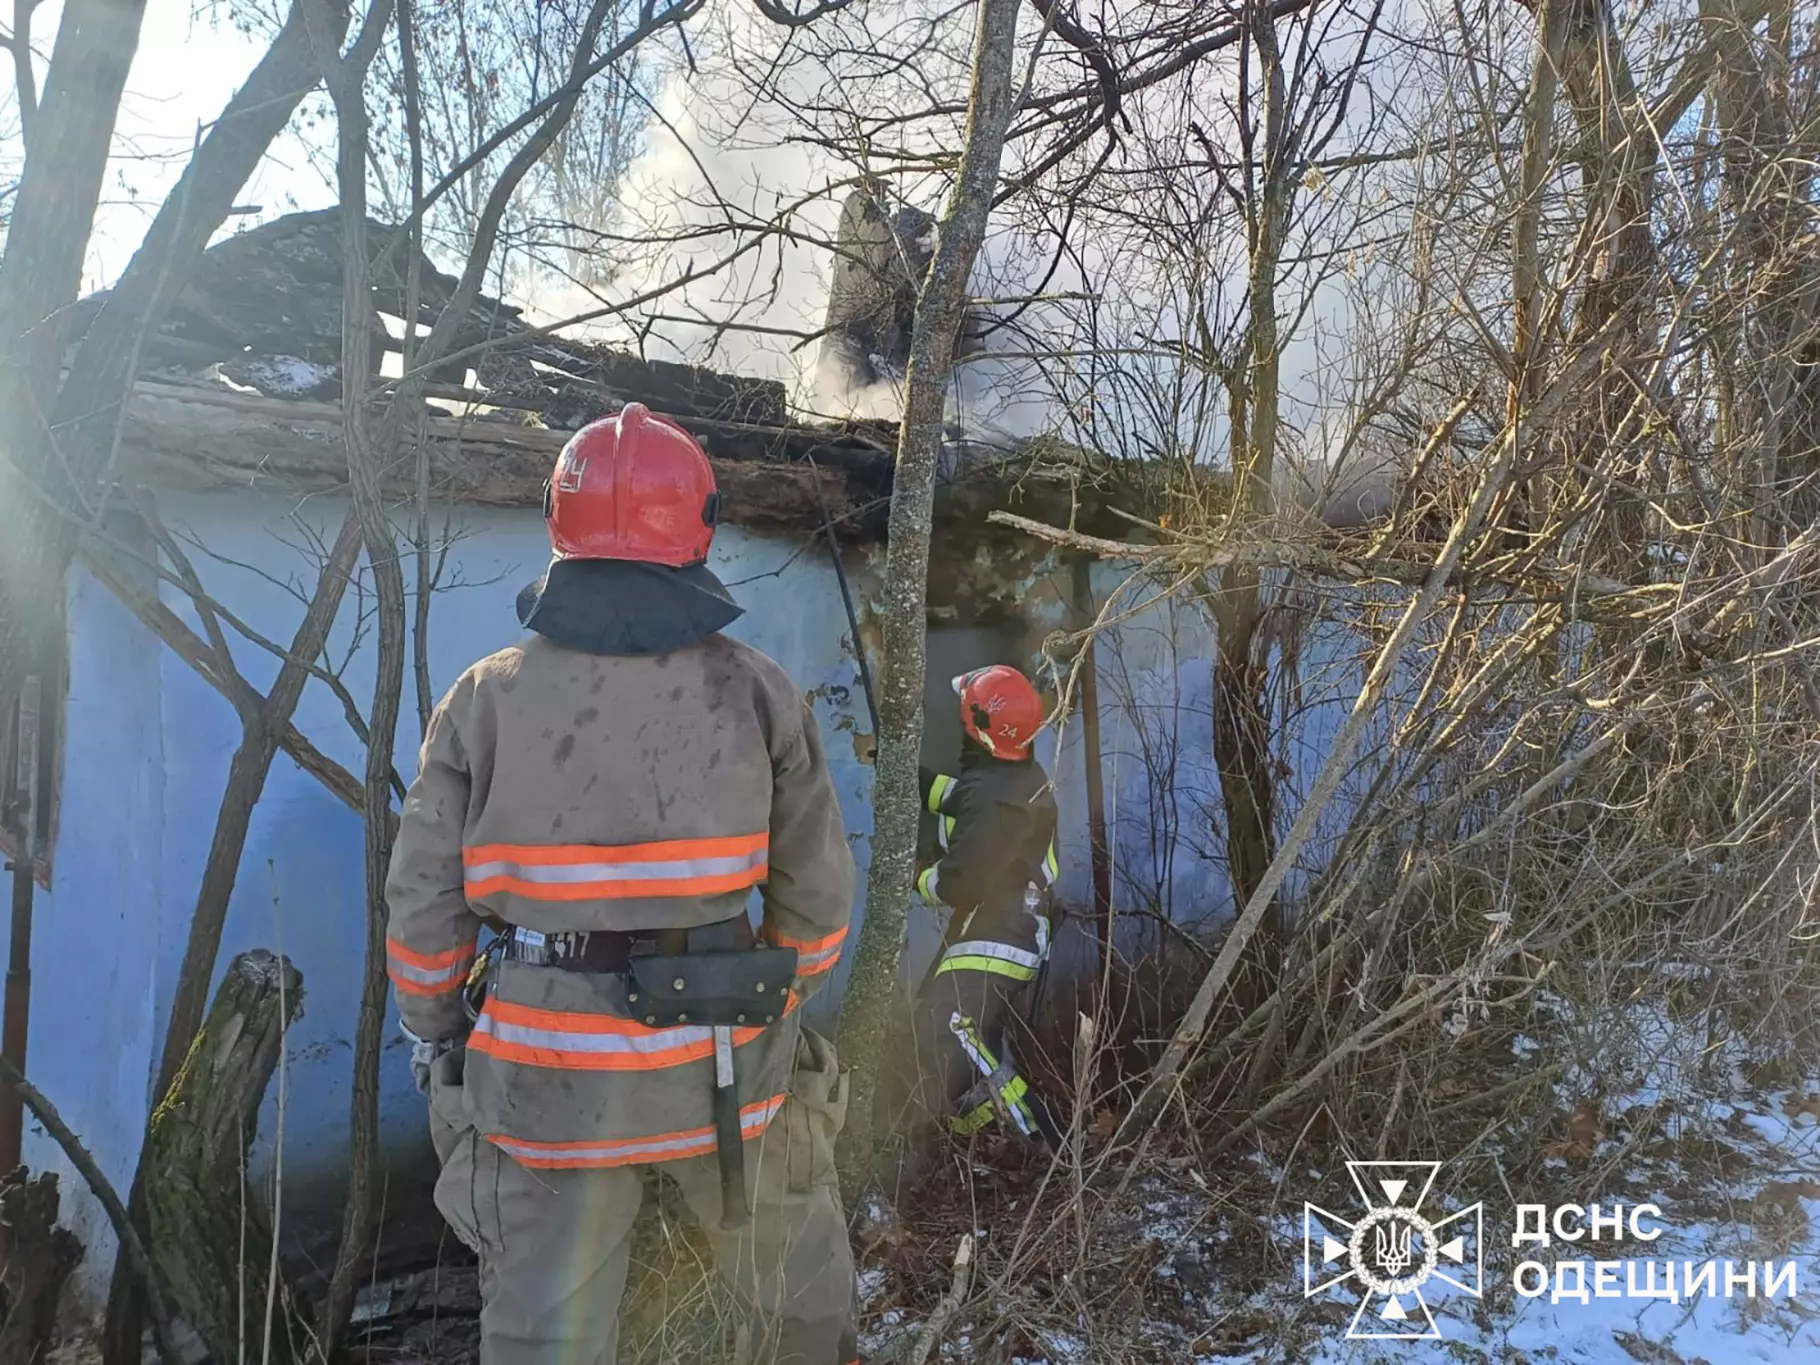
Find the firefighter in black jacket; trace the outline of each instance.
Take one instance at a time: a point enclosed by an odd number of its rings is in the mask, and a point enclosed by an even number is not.
[[[1049,946],[1048,893],[1056,878],[1056,807],[1049,778],[1032,754],[1032,742],[1044,719],[1041,699],[1023,673],[999,664],[954,678],[965,735],[958,777],[922,770],[923,809],[932,817],[934,860],[920,874],[916,887],[929,906],[946,908],[951,916],[943,950],[918,999],[919,1107],[926,1115],[939,1109],[956,1135],[977,1132],[1001,1116],[1031,1141],[1057,1141],[1055,1127],[1012,1059],[1006,1025],[1027,1007]]]

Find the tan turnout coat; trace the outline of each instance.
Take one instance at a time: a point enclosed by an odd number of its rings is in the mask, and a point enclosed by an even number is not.
[[[484,659],[464,673],[434,711],[423,746],[419,773],[405,801],[388,882],[388,967],[405,1024],[425,1039],[456,1038],[469,1027],[461,999],[483,921],[551,932],[697,927],[741,914],[754,888],[763,887],[763,936],[799,951],[798,980],[780,1023],[734,1031],[736,1067],[746,1136],[757,1137],[803,1080],[797,1007],[829,977],[848,931],[855,869],[813,715],[779,665],[747,645],[716,635],[666,656],[601,656],[570,650],[536,636]],[[703,1027],[652,1028],[608,1014],[598,976],[506,962],[467,1041],[464,1105],[474,1128],[503,1151],[529,1167],[602,1167],[669,1160],[712,1152],[712,1036]],[[833,1091],[839,1078],[808,1073],[812,1084]],[[812,1107],[832,1096],[800,1095]]]

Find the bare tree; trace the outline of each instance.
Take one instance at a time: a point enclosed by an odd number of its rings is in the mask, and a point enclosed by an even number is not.
[[[378,1065],[385,998],[384,975],[372,965],[384,958],[385,909],[384,888],[394,830],[391,781],[394,743],[404,677],[406,618],[405,590],[396,538],[380,485],[379,467],[390,452],[375,445],[361,381],[375,370],[372,359],[373,314],[367,234],[368,125],[365,88],[368,72],[391,22],[393,0],[372,0],[354,44],[346,55],[338,53],[326,0],[307,0],[325,83],[335,108],[343,252],[341,354],[343,431],[348,465],[351,522],[358,527],[376,589],[376,667],[367,727],[365,794],[366,967],[355,1035],[349,1174],[343,1229],[320,1323],[321,1351],[328,1360],[338,1356],[362,1263],[370,1249],[378,1207]]]
[[[843,1182],[855,1193],[864,1185],[873,1147],[873,1103],[904,938],[905,909],[913,888],[919,803],[917,775],[921,741],[929,544],[934,482],[941,443],[954,345],[966,305],[969,276],[985,232],[999,173],[1006,131],[1015,108],[1014,57],[1018,0],[980,0],[968,105],[968,131],[929,273],[922,285],[916,308],[892,495],[889,541],[880,611],[884,659],[881,672],[878,765],[865,917],[842,1013],[840,1047],[855,1070],[842,1164]]]

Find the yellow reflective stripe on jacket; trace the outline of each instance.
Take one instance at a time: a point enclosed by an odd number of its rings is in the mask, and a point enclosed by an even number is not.
[[[932,866],[925,870],[917,880],[916,889],[926,902],[939,904],[937,868]]]
[[[941,848],[945,851],[949,848],[958,823],[956,817],[944,815],[940,817],[937,830],[938,842]]]
[[[963,971],[978,971],[1003,976],[1016,981],[1030,981],[1036,977],[1036,969],[985,956],[973,956],[955,957],[945,956],[937,969],[937,975]]]
[[[945,953],[937,969],[937,975],[957,971],[983,971],[1022,981],[1034,980],[1042,961],[1042,955],[991,940],[975,940],[954,943]]]
[[[1058,878],[1059,872],[1059,863],[1053,839],[1051,840],[1042,864],[1042,871],[1045,881],[1045,886],[1052,886]]]
[[[926,804],[930,813],[940,815],[944,801],[957,785],[957,780],[949,776],[937,774],[933,777]]]
[[[525,1167],[552,1169],[595,1168],[668,1161],[714,1152],[717,1148],[716,1131],[712,1126],[633,1139],[598,1142],[587,1141],[552,1143],[533,1142],[490,1133],[487,1140]],[[749,1141],[762,1133],[789,1097],[782,1094],[741,1107],[741,1137]]]

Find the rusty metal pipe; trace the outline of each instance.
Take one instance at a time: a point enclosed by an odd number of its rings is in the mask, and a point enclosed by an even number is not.
[[[12,789],[5,815],[15,841],[15,856],[6,864],[12,875],[10,942],[3,1011],[0,1015],[0,1054],[22,1074],[25,1069],[30,1014],[32,917],[34,910],[41,718],[41,680],[34,675],[24,679],[13,711],[14,772],[7,775]],[[23,1099],[10,1085],[0,1084],[0,1173],[20,1165],[22,1151]]]

